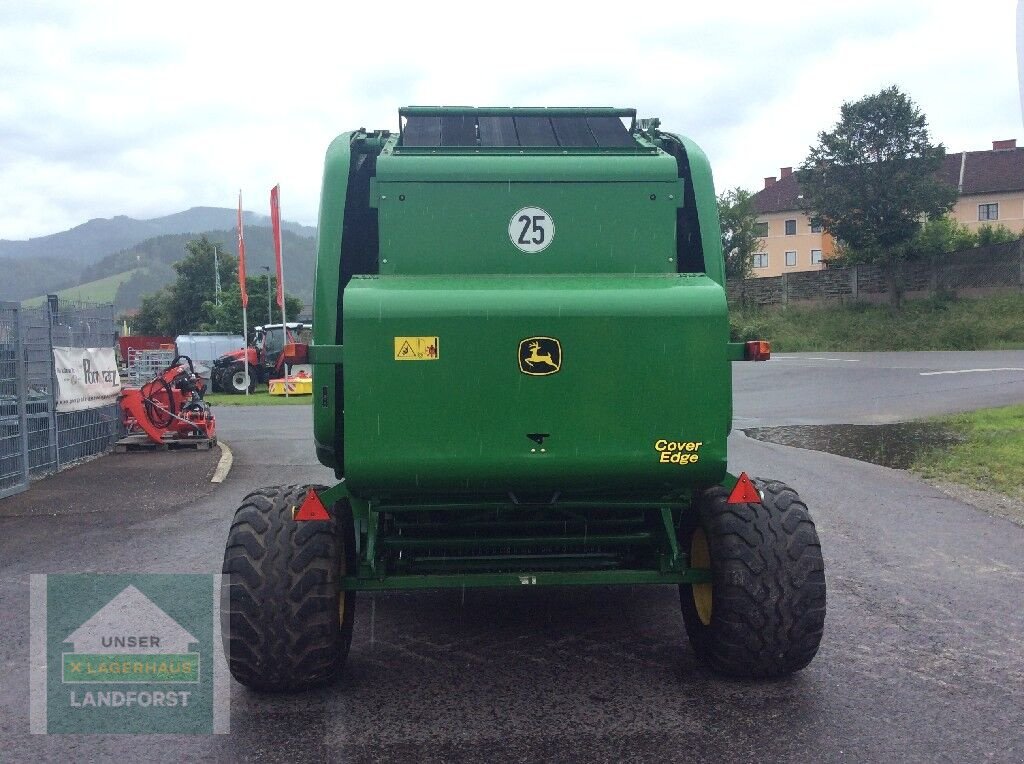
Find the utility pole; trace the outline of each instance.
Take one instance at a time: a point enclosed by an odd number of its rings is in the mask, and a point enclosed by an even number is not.
[[[214,277],[215,285],[215,304],[220,307],[221,301],[221,286],[219,270],[219,262],[217,245],[214,246],[214,256],[215,272]]]

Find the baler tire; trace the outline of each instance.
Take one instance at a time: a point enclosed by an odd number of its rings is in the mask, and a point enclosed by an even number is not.
[[[247,687],[264,692],[299,691],[328,684],[339,678],[352,640],[355,593],[341,589],[341,578],[355,566],[352,512],[345,501],[328,508],[331,520],[295,521],[292,514],[301,504],[310,486],[292,485],[260,489],[249,494],[235,513],[227,541],[223,566],[226,608],[222,614],[223,641],[232,677]]]
[[[826,588],[820,542],[807,508],[793,489],[778,481],[755,479],[754,484],[763,497],[762,504],[727,504],[728,491],[718,486],[701,493],[696,503],[696,511],[687,513],[680,531],[680,544],[689,551],[694,531],[700,528],[706,536],[712,572],[710,618],[703,618],[692,585],[680,585],[680,600],[685,627],[695,652],[717,672],[734,677],[757,678],[783,677],[806,667],[815,656],[822,638],[826,606]]]

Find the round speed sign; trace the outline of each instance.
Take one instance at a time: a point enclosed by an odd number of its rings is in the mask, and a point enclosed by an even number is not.
[[[527,253],[538,253],[547,248],[553,240],[555,233],[555,227],[552,217],[544,210],[537,207],[525,207],[516,212],[509,221],[508,232],[512,243],[520,250]]]

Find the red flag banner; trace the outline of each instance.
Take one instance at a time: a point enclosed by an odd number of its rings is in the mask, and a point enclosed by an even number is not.
[[[271,189],[270,200],[272,231],[277,277],[276,300],[279,307],[284,308],[283,270],[280,207],[280,188],[279,184]]]
[[[240,190],[238,202],[237,229],[238,271],[238,275],[241,297],[241,303],[243,308],[247,308],[248,300],[246,277],[245,252],[242,201],[242,196]]]

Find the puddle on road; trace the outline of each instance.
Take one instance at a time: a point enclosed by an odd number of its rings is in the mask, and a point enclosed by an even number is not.
[[[918,455],[935,448],[945,448],[962,442],[962,438],[954,431],[940,424],[919,422],[872,425],[841,424],[837,425],[799,425],[743,429],[744,434],[758,440],[835,454],[892,468],[908,469]]]

